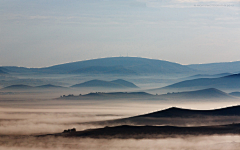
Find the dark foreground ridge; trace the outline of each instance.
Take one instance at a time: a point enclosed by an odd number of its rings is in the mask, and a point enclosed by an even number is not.
[[[86,123],[84,124],[95,124],[107,126],[118,125],[162,125],[181,126],[185,126],[189,125],[193,126],[206,125],[211,125],[230,124],[234,122],[240,122],[240,106],[231,106],[233,107],[228,107],[219,109],[207,110],[195,110],[173,107],[163,110],[155,112],[142,115],[134,116],[132,117],[119,119],[111,120]]]
[[[137,139],[148,138],[162,138],[179,136],[194,135],[213,135],[234,134],[240,134],[240,124],[227,124],[229,125],[208,126],[187,127],[167,126],[134,126],[124,125],[120,126],[108,127],[94,129],[90,129],[82,131],[70,132],[53,134],[43,135],[42,135],[38,137],[45,136],[56,136],[71,137],[92,138],[121,138],[126,139],[133,138]]]

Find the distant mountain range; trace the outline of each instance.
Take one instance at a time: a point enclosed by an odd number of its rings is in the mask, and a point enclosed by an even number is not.
[[[202,78],[190,80],[182,81],[165,87],[156,89],[148,90],[152,92],[171,91],[185,91],[202,89],[209,88],[216,88],[222,90],[233,90],[240,89],[240,74],[235,74],[231,75],[218,78]]]
[[[76,88],[91,87],[97,87],[112,88],[139,88],[136,85],[130,82],[120,79],[111,81],[95,80],[91,80],[83,83],[77,84],[76,84],[70,87]]]
[[[53,66],[49,67],[39,68],[35,68],[13,67],[8,67],[6,66],[2,68],[8,69],[10,73],[51,73],[55,74],[60,73],[67,74],[65,73],[76,74],[117,74],[122,75],[157,74],[186,74],[195,72],[195,70],[190,68],[186,66],[171,62],[160,60],[143,58],[135,57],[111,57],[107,58],[93,59],[91,60],[81,61],[63,64]]]

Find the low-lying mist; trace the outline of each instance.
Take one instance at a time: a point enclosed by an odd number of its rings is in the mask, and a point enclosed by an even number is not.
[[[238,149],[240,136],[233,136],[229,135],[223,136],[199,136],[159,139],[143,139],[139,140],[131,139],[126,140],[122,139],[86,139],[74,138],[70,139],[58,137],[43,137],[39,138],[33,136],[38,135],[55,133],[59,133],[66,129],[76,128],[77,131],[94,128],[104,127],[103,125],[89,124],[84,124],[84,122],[100,121],[107,120],[124,118],[153,112],[172,107],[179,107],[193,109],[213,109],[236,105],[240,103],[234,102],[207,102],[203,103],[194,101],[190,102],[178,101],[180,102],[154,101],[143,100],[139,101],[127,99],[123,100],[89,100],[85,101],[73,100],[62,100],[42,99],[38,97],[33,99],[25,95],[20,98],[16,97],[12,98],[0,99],[0,150],[10,149],[15,150],[30,150],[81,149],[88,149],[92,150],[96,149],[100,150],[109,149],[145,150],[146,149],[192,149],[199,150],[204,149],[219,150],[233,149],[231,150]]]
[[[143,139],[139,140],[131,139],[94,139],[68,138],[40,137],[42,138],[28,137],[22,137],[0,136],[0,149],[5,150],[5,149],[18,150],[64,150],[78,149],[83,150],[87,149],[90,150],[107,150],[105,149],[117,150],[121,149],[128,150],[145,150],[149,149],[170,150],[176,149],[187,150],[200,150],[204,149],[211,150],[238,150],[240,145],[240,136],[224,135],[226,136],[189,136],[176,138],[156,139]]]

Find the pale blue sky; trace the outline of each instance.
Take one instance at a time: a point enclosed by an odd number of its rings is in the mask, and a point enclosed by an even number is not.
[[[122,56],[134,56],[166,60],[183,64],[235,61],[240,59],[240,4],[239,0],[151,0],[0,0],[0,65],[8,65],[32,67],[37,67],[50,66],[55,64],[83,60],[103,57]]]

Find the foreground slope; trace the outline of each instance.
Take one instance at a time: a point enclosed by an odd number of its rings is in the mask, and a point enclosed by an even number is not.
[[[189,125],[193,126],[200,125],[213,125],[226,124],[230,124],[234,122],[236,123],[240,123],[240,106],[233,106],[231,107],[223,108],[219,109],[207,110],[196,110],[173,107],[163,110],[155,112],[137,116],[127,118],[112,120],[102,121],[96,122],[92,122],[93,124],[106,125],[124,125],[122,124],[129,125],[165,125],[184,126]]]
[[[94,129],[90,129],[82,131],[63,133],[44,135],[39,136],[37,137],[48,136],[56,136],[71,137],[92,138],[119,138],[128,139],[133,138],[137,139],[148,138],[162,138],[179,136],[194,135],[217,135],[232,134],[239,135],[240,133],[240,124],[230,124],[226,125],[206,126],[187,127],[167,126],[132,126],[126,125],[110,127],[100,128]]]

